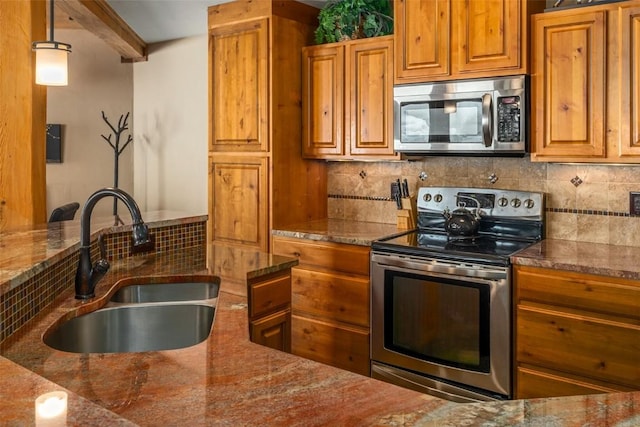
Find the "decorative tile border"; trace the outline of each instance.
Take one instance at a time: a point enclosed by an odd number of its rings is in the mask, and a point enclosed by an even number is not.
[[[78,256],[75,252],[66,256],[28,279],[24,283],[0,296],[0,343],[7,338],[36,315],[65,291],[73,286],[77,267]],[[149,233],[155,236],[156,247],[154,252],[158,253],[201,246],[206,254],[206,222],[197,222],[151,228]],[[130,246],[131,232],[119,232],[104,235],[105,246],[108,260],[115,260],[130,256]],[[101,253],[96,240],[91,247],[92,259],[97,259]]]
[[[392,201],[394,200],[389,197],[379,196],[366,196],[346,195],[330,194],[329,193],[328,198],[338,199],[357,200],[383,201]]]
[[[601,210],[580,209],[558,208],[546,208],[545,210],[546,212],[561,213],[577,214],[586,215],[609,216],[620,217],[640,217],[640,215],[632,215],[627,212],[613,212]]]

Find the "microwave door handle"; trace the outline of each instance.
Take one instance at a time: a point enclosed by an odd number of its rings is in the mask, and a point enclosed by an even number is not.
[[[483,140],[485,147],[490,147],[492,144],[493,135],[492,134],[492,124],[493,120],[492,115],[493,111],[492,106],[492,94],[488,93],[485,93],[482,98],[482,124]]]

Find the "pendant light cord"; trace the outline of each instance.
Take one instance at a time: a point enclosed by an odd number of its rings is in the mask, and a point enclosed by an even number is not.
[[[54,41],[54,0],[50,0],[50,41]]]

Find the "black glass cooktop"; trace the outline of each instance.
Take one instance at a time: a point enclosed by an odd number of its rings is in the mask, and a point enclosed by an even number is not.
[[[535,243],[535,241],[499,237],[488,235],[480,235],[468,238],[452,237],[443,232],[418,230],[414,230],[403,234],[379,240],[372,244],[373,250],[383,250],[405,255],[476,261],[497,262],[501,264],[509,264],[509,257]]]

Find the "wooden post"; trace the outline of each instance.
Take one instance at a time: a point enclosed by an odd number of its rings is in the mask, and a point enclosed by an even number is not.
[[[46,117],[46,86],[35,85],[35,55],[32,51],[31,44],[34,40],[46,40],[46,3],[42,0],[35,1],[0,1],[0,62],[2,69],[0,76],[0,231],[20,226],[46,222],[46,162],[45,139]]]

